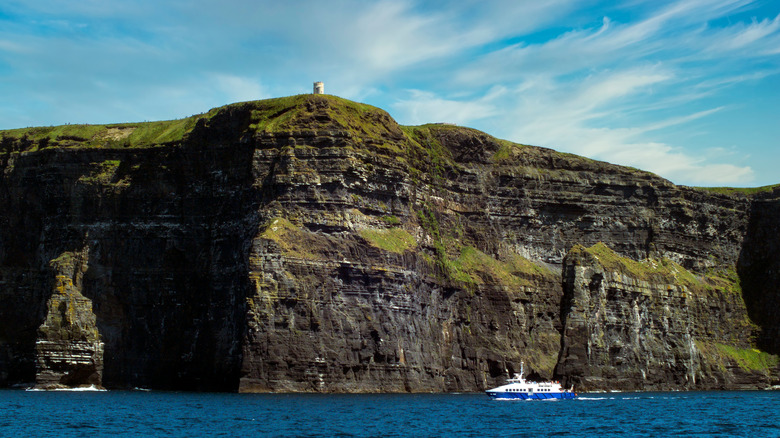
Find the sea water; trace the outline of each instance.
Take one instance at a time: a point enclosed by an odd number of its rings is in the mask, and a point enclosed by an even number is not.
[[[37,392],[5,390],[0,392],[0,437],[48,437],[137,436],[160,437],[231,436],[307,437],[318,436],[353,437],[409,437],[596,436],[739,436],[780,437],[780,392],[698,392],[581,394],[577,400],[511,401],[492,400],[483,394],[324,395],[310,394],[233,394],[124,391],[92,392]]]

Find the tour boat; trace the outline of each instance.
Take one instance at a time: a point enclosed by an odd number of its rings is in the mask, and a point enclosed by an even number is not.
[[[573,399],[578,395],[571,389],[566,389],[562,388],[559,382],[529,382],[524,379],[523,363],[521,361],[521,371],[512,378],[508,379],[506,384],[486,391],[486,394],[492,398],[499,399],[520,399],[524,400],[533,399]]]

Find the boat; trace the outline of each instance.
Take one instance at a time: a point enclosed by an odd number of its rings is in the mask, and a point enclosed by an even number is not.
[[[495,399],[519,399],[523,400],[564,399],[573,399],[578,396],[572,389],[564,389],[559,382],[533,382],[527,381],[524,377],[523,363],[521,361],[521,371],[512,378],[508,379],[506,384],[486,391],[487,395]]]

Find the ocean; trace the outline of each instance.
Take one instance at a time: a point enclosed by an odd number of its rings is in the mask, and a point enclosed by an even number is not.
[[[737,436],[780,437],[780,392],[701,392],[581,394],[577,400],[533,401],[494,401],[482,394],[379,394],[363,395],[186,393],[131,391],[77,392],[2,390],[0,394],[0,437],[91,437],[95,436],[196,437],[228,436],[233,437],[487,437],[532,436]]]

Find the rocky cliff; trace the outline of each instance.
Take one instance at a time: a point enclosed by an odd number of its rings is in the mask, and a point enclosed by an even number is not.
[[[707,275],[697,276],[668,259],[649,259],[638,262],[618,255],[601,243],[589,248],[577,245],[567,254],[564,264],[563,348],[556,372],[580,389],[638,390],[649,389],[674,390],[700,388],[746,389],[770,385],[776,378],[777,358],[752,347],[757,328],[749,317],[734,271],[710,271]]]
[[[35,384],[41,387],[89,385],[235,391],[474,391],[498,384],[524,361],[536,378],[559,377],[584,389],[641,389],[763,387],[777,383],[778,239],[778,190],[749,195],[678,187],[652,174],[541,148],[510,143],[471,129],[447,125],[400,126],[383,110],[320,94],[235,104],[178,121],[118,125],[35,128],[2,132],[0,204],[0,385]]]

